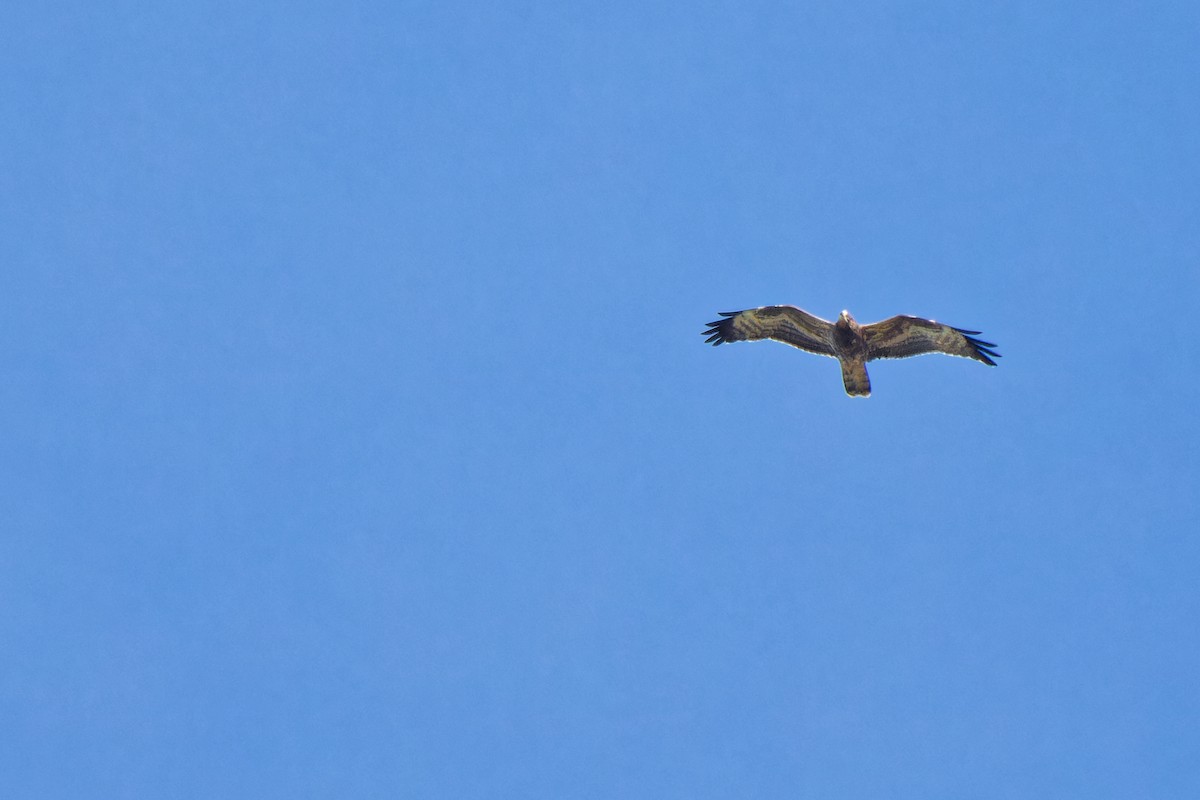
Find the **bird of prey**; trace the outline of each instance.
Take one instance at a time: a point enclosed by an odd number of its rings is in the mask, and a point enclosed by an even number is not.
[[[781,305],[763,307],[735,312],[719,312],[722,319],[708,323],[709,327],[701,333],[715,346],[725,342],[773,339],[809,352],[839,359],[845,390],[849,396],[870,396],[870,384],[865,363],[878,359],[904,358],[929,353],[941,353],[973,359],[993,367],[1000,355],[993,350],[996,344],[972,338],[981,332],[956,328],[927,319],[902,315],[867,325],[860,324],[844,309],[836,322],[831,323],[794,306]]]

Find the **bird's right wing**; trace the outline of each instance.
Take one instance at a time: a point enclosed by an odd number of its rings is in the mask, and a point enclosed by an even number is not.
[[[709,328],[701,333],[715,346],[725,342],[771,339],[820,355],[836,357],[833,345],[833,323],[819,318],[793,306],[769,306],[735,312],[720,312],[722,319],[708,323]]]

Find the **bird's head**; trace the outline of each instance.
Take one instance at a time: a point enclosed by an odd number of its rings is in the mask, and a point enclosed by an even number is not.
[[[854,319],[847,310],[843,310],[839,316],[839,320],[847,324],[854,323],[855,321]]]

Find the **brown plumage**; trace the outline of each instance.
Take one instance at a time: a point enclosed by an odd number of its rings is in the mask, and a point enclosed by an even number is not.
[[[865,364],[876,359],[903,358],[930,353],[941,353],[973,359],[993,367],[1000,354],[992,350],[996,345],[972,337],[981,332],[956,328],[930,320],[903,315],[863,326],[859,325],[847,311],[843,311],[836,322],[829,322],[793,306],[767,306],[738,312],[721,312],[722,319],[712,322],[702,334],[715,346],[725,342],[773,339],[816,354],[837,358],[841,364],[845,391],[852,396],[870,396],[870,383]]]

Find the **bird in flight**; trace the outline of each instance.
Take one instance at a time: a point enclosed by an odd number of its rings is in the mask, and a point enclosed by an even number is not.
[[[721,319],[710,323],[702,334],[715,346],[726,342],[771,339],[817,354],[836,358],[840,361],[845,391],[849,396],[870,396],[870,383],[865,363],[878,359],[898,359],[930,353],[940,353],[973,359],[993,367],[1000,355],[993,350],[997,345],[974,338],[980,332],[956,328],[927,319],[903,315],[862,326],[844,309],[836,322],[829,322],[794,306],[778,305],[733,312],[720,312]]]

